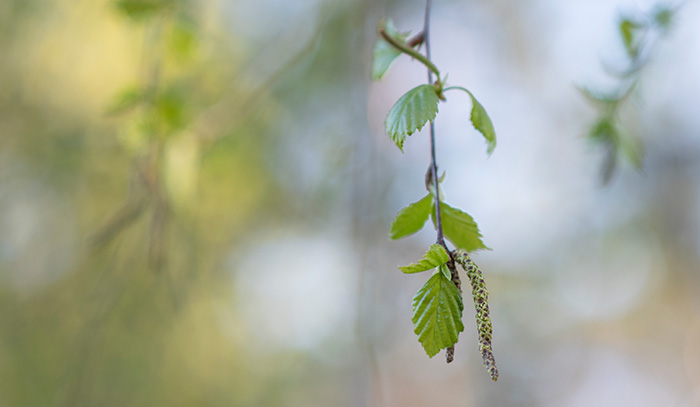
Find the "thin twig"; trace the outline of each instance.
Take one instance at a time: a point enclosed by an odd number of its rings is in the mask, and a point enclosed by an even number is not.
[[[435,241],[449,251],[444,240],[441,213],[441,206],[439,190],[439,184],[436,155],[436,139],[434,122],[431,120],[430,125],[431,165],[432,179],[435,190],[434,197],[435,201],[437,240]],[[427,60],[431,60],[430,33],[430,19],[432,0],[426,0],[426,4],[423,35]],[[453,261],[447,264],[450,265],[453,283],[457,286],[461,293],[461,282]],[[446,362],[451,363],[454,359],[454,346],[451,346],[446,349]],[[433,84],[433,71],[428,68],[428,83]]]
[[[447,249],[444,239],[441,215],[437,166],[436,153],[435,131],[434,122],[431,120],[430,125],[431,163],[431,168],[433,184],[435,188],[436,230],[437,228],[437,243],[441,245]],[[432,0],[427,0],[426,4],[424,26],[423,33],[426,56],[429,61],[431,58],[430,35],[430,13],[432,4]],[[428,68],[428,81],[431,85],[433,82],[433,71]]]

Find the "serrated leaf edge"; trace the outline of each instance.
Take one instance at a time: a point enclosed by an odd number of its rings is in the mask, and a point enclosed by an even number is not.
[[[441,200],[440,202],[441,210],[441,216],[443,227],[443,233],[446,239],[453,243],[458,249],[463,249],[471,251],[484,250],[494,250],[487,246],[486,246],[482,239],[483,237],[474,218],[466,212],[448,205],[446,202]],[[445,226],[450,222],[446,222],[445,209],[442,208],[450,208],[447,210],[452,210],[457,211],[463,213],[469,217],[474,224],[474,228],[479,242],[481,246],[470,248],[465,248],[458,245],[450,235],[446,231]],[[434,227],[436,227],[435,212],[436,212],[434,202],[431,207],[430,217],[433,223]]]
[[[458,341],[459,333],[465,329],[462,320],[463,305],[461,296],[456,286],[441,273],[435,273],[416,294],[413,300],[413,314],[412,321],[415,326],[414,332],[418,335],[418,339],[429,357],[433,357],[441,350],[454,345]],[[436,317],[435,325],[442,323],[447,330],[445,338],[438,325],[433,332],[428,332],[428,323]],[[441,305],[447,309],[452,318],[447,318],[447,321],[441,321],[439,309]],[[436,300],[438,302],[436,311],[430,314],[426,312],[427,308],[432,307]],[[438,285],[438,292],[433,294],[433,298],[427,299],[436,284]],[[444,295],[448,295],[444,299],[440,299]],[[433,339],[427,343],[427,339]]]
[[[432,122],[435,118],[438,112],[438,107],[439,99],[434,85],[430,84],[423,84],[415,87],[403,94],[391,108],[385,120],[385,128],[388,135],[403,153],[403,145],[406,138],[416,132],[421,130],[428,122]],[[418,93],[418,89],[426,89],[431,88],[432,92],[427,93],[435,96],[434,103],[430,103],[428,107],[428,117],[424,120],[415,120],[417,123],[410,126],[404,132],[397,129],[390,129],[399,125],[393,126],[388,121],[393,115],[398,117],[397,123],[402,119],[409,121],[405,111],[408,99]],[[403,110],[395,113],[396,110]]]

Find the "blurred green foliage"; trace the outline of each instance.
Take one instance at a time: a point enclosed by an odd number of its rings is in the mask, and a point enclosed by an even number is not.
[[[391,160],[398,154],[381,130],[382,115],[370,118],[368,106],[389,108],[396,82],[369,86],[370,55],[377,18],[402,2],[275,2],[295,7],[264,11],[275,18],[239,22],[245,6],[265,8],[266,2],[67,0],[3,0],[0,5],[0,406],[214,406],[477,405],[568,404],[577,395],[647,395],[659,388],[689,403],[694,401],[700,326],[697,322],[697,180],[693,150],[672,142],[696,131],[681,120],[663,122],[664,151],[648,179],[627,189],[579,190],[565,153],[560,167],[549,166],[549,143],[534,163],[518,161],[538,139],[557,144],[582,123],[537,132],[516,119],[518,134],[499,129],[505,148],[487,164],[460,155],[451,162],[473,162],[474,184],[463,185],[483,215],[492,207],[490,230],[505,228],[507,232],[488,234],[497,254],[489,258],[495,325],[505,333],[495,338],[504,362],[503,386],[487,386],[468,340],[458,342],[455,368],[446,372],[443,361],[425,359],[411,330],[410,290],[420,289],[420,281],[402,275],[394,266],[423,253],[419,234],[398,244],[386,241],[386,228],[402,197],[416,196],[422,184],[396,181],[425,157],[407,151],[406,166]],[[519,25],[492,23],[532,14],[499,2],[483,4],[494,13],[464,13],[467,23],[447,27],[465,35],[469,17],[484,21],[477,38],[520,41],[513,48],[485,42],[507,69],[530,72],[506,90],[533,100],[566,88],[567,83],[551,82],[549,58],[535,58],[531,70],[510,58],[531,43],[547,49],[551,36],[515,35]],[[325,313],[336,318],[323,335],[303,330],[305,321]],[[425,224],[430,205],[421,207],[418,216],[395,233],[410,235]],[[294,259],[269,243],[281,237],[295,243]],[[514,175],[504,189],[489,188],[492,179],[504,173]],[[531,73],[548,91],[523,86]],[[691,99],[678,97],[671,108],[681,113]],[[527,177],[532,167],[560,176],[558,181],[540,174]],[[524,252],[503,250],[509,235]],[[345,256],[318,263],[332,249]],[[544,214],[530,211],[539,201],[545,196]],[[310,248],[308,234],[328,244]],[[295,343],[293,339],[314,334],[312,343]],[[320,292],[326,302],[304,302]],[[522,166],[511,172],[510,159]],[[420,65],[415,77],[425,78]]]
[[[582,93],[589,99],[600,112],[597,121],[591,128],[588,135],[590,140],[604,148],[604,157],[600,175],[604,184],[610,181],[621,158],[630,163],[637,169],[641,169],[643,165],[644,147],[641,141],[628,131],[619,119],[620,111],[626,102],[638,87],[642,70],[647,65],[660,36],[666,34],[671,27],[676,10],[662,4],[658,4],[642,15],[634,17],[621,17],[618,24],[618,32],[626,54],[626,60],[623,68],[614,72],[618,85],[611,93],[595,92],[585,88],[581,88]]]
[[[318,362],[291,351],[267,351],[257,360],[247,342],[256,336],[233,309],[232,294],[236,282],[226,264],[234,246],[245,244],[254,230],[289,216],[290,206],[285,202],[291,191],[279,178],[280,167],[269,157],[281,124],[269,118],[286,109],[285,81],[279,75],[270,81],[252,65],[245,38],[228,31],[215,2],[132,0],[88,2],[7,0],[0,9],[0,203],[3,232],[0,253],[0,405],[25,406],[256,406],[285,405],[288,394],[311,384]],[[336,27],[325,35],[325,47],[334,47],[347,36]],[[330,403],[343,395],[329,389],[314,396]],[[304,70],[291,84],[302,87],[311,78]],[[286,69],[315,57],[307,52]],[[350,9],[330,10],[325,16],[354,11]],[[264,367],[274,358],[276,368]]]

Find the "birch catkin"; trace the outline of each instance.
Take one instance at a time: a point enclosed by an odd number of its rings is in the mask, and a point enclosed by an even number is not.
[[[466,251],[460,249],[454,252],[454,260],[461,265],[466,272],[472,287],[472,295],[476,312],[476,320],[479,337],[479,346],[484,364],[492,379],[497,382],[498,372],[492,346],[492,335],[493,333],[488,304],[488,292],[486,288],[482,272],[472,260]]]

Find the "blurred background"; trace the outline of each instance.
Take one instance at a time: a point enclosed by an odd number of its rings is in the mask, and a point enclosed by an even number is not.
[[[261,0],[253,2],[214,0],[3,0],[0,4],[0,406],[700,406],[700,114],[699,2],[687,1],[675,12],[668,34],[658,39],[633,93],[619,112],[620,127],[647,147],[641,173],[623,161],[611,181],[603,187],[599,170],[605,152],[587,136],[601,112],[576,87],[606,90],[618,86],[610,67],[626,60],[618,26],[621,16],[646,14],[656,4],[641,0],[435,1],[432,23],[432,58],[453,84],[468,87],[488,110],[498,134],[498,149],[488,158],[484,141],[469,123],[469,97],[452,93],[437,118],[438,164],[448,175],[442,187],[448,202],[472,214],[492,250],[475,254],[489,286],[500,381],[492,383],[481,363],[472,308],[468,300],[455,362],[446,366],[443,354],[429,360],[418,342],[411,323],[411,298],[428,276],[401,274],[396,267],[418,259],[435,237],[429,228],[401,241],[388,240],[390,220],[401,207],[422,197],[430,147],[425,132],[409,137],[403,155],[384,134],[383,119],[402,93],[426,80],[425,68],[401,57],[381,82],[369,82],[376,21],[390,16],[401,31],[421,31],[424,5],[422,1]]]

